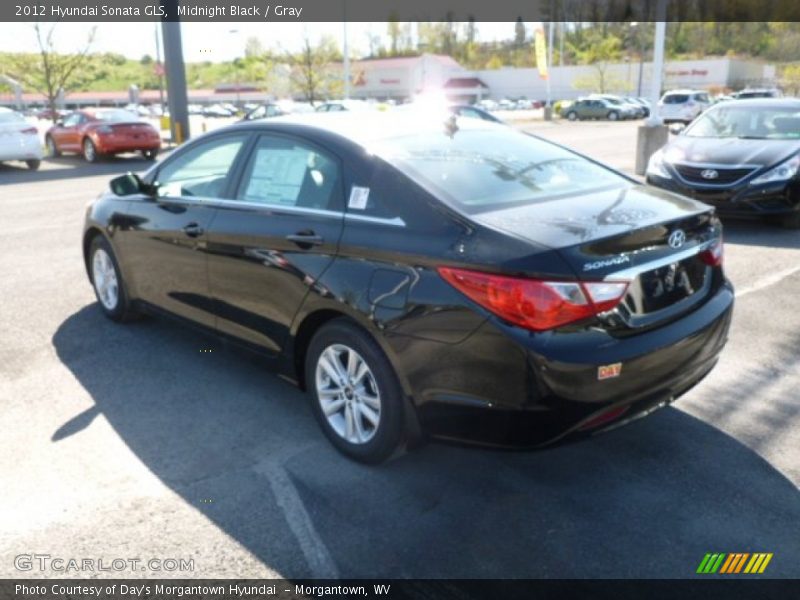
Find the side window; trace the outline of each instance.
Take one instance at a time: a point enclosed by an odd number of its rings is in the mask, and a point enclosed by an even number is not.
[[[157,175],[158,197],[196,197],[217,198],[221,197],[230,171],[236,158],[248,136],[247,133],[217,138],[194,146],[163,166]]]
[[[237,200],[261,204],[331,210],[343,210],[342,179],[338,161],[301,141],[287,138],[263,136],[258,142],[249,161],[238,189]]]
[[[80,123],[81,115],[78,113],[72,113],[65,118],[63,122],[63,127],[72,127],[77,125]]]

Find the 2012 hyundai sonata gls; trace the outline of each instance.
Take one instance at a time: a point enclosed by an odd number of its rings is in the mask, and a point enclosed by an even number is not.
[[[502,446],[538,446],[611,428],[673,400],[700,381],[714,365],[726,341],[734,296],[723,274],[721,228],[710,207],[675,194],[644,186],[584,157],[508,127],[471,119],[427,120],[415,115],[310,115],[239,124],[196,138],[141,176],[122,176],[88,208],[83,244],[87,270],[104,313],[119,322],[140,311],[166,313],[203,326],[264,354],[278,371],[307,390],[322,429],[337,449],[358,460],[378,463],[403,446],[426,436]]]

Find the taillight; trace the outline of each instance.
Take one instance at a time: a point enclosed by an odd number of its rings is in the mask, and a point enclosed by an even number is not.
[[[628,282],[566,282],[510,277],[460,269],[440,267],[437,271],[448,283],[491,312],[507,321],[530,330],[543,331],[588,318],[612,309],[620,302],[628,287]]]
[[[37,128],[33,127],[29,127],[21,130],[21,133],[25,134],[34,135],[38,134],[38,132]]]
[[[709,248],[700,253],[699,257],[704,263],[713,267],[721,266],[723,262],[724,250],[723,240],[720,236],[717,240],[715,240]]]

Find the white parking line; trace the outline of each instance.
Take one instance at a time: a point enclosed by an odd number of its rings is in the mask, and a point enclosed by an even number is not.
[[[335,579],[339,578],[338,570],[326,546],[319,535],[300,497],[296,487],[279,460],[273,459],[256,464],[254,470],[265,476],[276,499],[277,504],[282,510],[288,525],[297,540],[313,578]]]
[[[735,296],[738,298],[763,289],[778,283],[783,280],[800,271],[800,265],[771,274],[754,282],[752,285],[737,289]]]

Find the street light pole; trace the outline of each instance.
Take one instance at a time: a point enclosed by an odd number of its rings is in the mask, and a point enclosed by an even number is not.
[[[236,99],[237,111],[239,108],[241,99],[240,98],[240,80],[239,67],[237,63],[238,57],[233,60],[232,64],[234,68],[234,76],[236,92]],[[239,29],[232,29],[227,33],[234,35],[239,33]]]
[[[343,0],[343,68],[344,98],[349,100],[350,94],[350,63],[348,45],[348,31],[346,13],[346,0]]]

